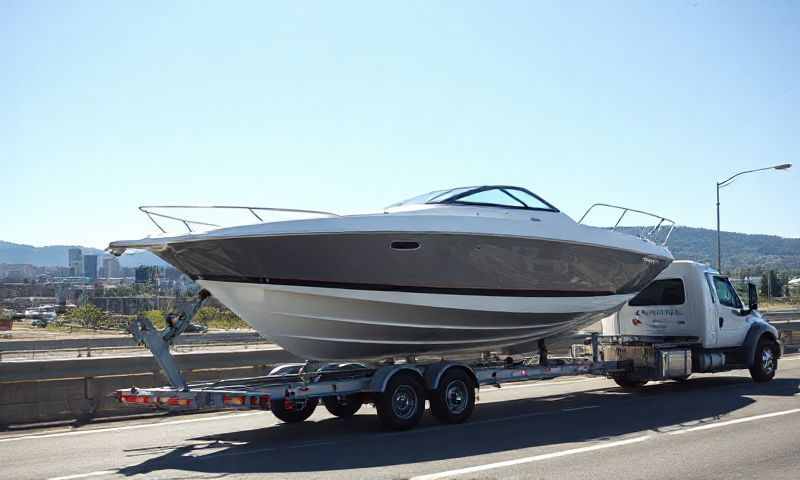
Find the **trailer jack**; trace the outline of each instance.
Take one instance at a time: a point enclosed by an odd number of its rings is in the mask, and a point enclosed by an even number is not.
[[[186,304],[176,313],[169,313],[166,318],[166,326],[163,330],[159,331],[146,316],[140,315],[130,324],[130,332],[139,344],[144,344],[151,352],[172,386],[180,390],[188,390],[187,383],[169,350],[175,339],[184,332],[203,304],[211,295],[207,290],[203,289],[198,293],[196,298],[193,302]]]

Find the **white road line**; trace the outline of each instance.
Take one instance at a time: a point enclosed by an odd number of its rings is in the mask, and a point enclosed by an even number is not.
[[[600,408],[600,405],[589,405],[587,406],[578,407],[563,409],[560,411],[564,412],[570,412],[589,409]]]
[[[217,415],[215,416],[155,423],[128,425],[119,427],[103,428],[99,428],[83,430],[60,431],[56,433],[35,434],[8,438],[0,438],[0,443],[48,438],[52,438],[77,435],[82,435],[98,433],[120,431],[162,426],[183,424],[244,417],[261,414],[263,412],[251,412],[245,413]]]
[[[118,470],[106,470],[104,471],[98,471],[81,474],[70,475],[66,476],[56,477],[52,477],[47,480],[72,480],[100,476],[110,475],[118,473]]]
[[[526,457],[505,461],[440,472],[413,477],[409,480],[434,480],[461,475],[468,474],[529,463],[582,453],[622,446],[633,444],[645,441],[652,437],[649,435],[642,436],[618,441],[603,443],[545,454]]]
[[[667,435],[678,435],[703,430],[711,429],[736,424],[759,420],[763,419],[791,414],[800,412],[800,408],[799,408],[753,416],[735,419],[696,427],[668,432]]]

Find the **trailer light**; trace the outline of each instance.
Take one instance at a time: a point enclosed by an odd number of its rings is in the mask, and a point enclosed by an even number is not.
[[[265,410],[269,410],[270,408],[270,398],[268,395],[264,395],[259,397],[259,402],[260,408],[264,409]]]
[[[160,403],[165,404],[171,406],[189,406],[191,403],[191,399],[182,398],[174,397],[162,397],[159,399]]]
[[[123,403],[138,404],[147,404],[151,403],[152,399],[151,397],[143,395],[121,395],[120,399]]]
[[[237,406],[244,405],[245,403],[245,397],[241,396],[224,396],[223,399],[224,404],[229,405]]]

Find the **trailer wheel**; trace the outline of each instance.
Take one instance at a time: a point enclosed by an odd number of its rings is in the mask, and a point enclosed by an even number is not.
[[[448,370],[440,380],[438,388],[432,391],[430,400],[431,414],[441,422],[452,424],[461,423],[471,416],[475,405],[475,386],[472,379],[465,371],[459,368]]]
[[[323,402],[327,410],[333,415],[340,418],[350,418],[361,408],[362,403],[358,395],[349,395],[342,398],[334,397],[324,397]]]
[[[759,342],[755,352],[755,356],[753,366],[749,369],[753,380],[758,383],[771,381],[776,372],[778,364],[778,358],[777,354],[778,348],[775,342],[768,338],[762,337]]]
[[[644,386],[647,382],[647,380],[642,380],[638,378],[632,376],[626,373],[619,374],[614,374],[612,377],[615,382],[621,387],[625,389],[636,389]]]
[[[425,409],[425,391],[417,376],[407,372],[399,372],[391,378],[384,392],[376,396],[375,404],[379,418],[385,427],[394,430],[406,430],[414,427],[420,422]]]
[[[309,418],[313,413],[318,403],[318,398],[313,398],[295,402],[293,408],[287,409],[284,399],[277,400],[275,399],[270,399],[270,408],[273,414],[279,419],[287,423],[296,423],[301,422]]]

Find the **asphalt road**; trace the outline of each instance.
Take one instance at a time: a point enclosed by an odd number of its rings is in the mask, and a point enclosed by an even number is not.
[[[381,431],[374,410],[366,407],[352,420],[334,419],[322,407],[304,424],[284,425],[266,412],[224,413],[160,417],[95,423],[78,428],[57,428],[0,433],[0,478],[93,478],[216,478],[381,479],[588,478],[597,479],[642,478],[739,478],[800,479],[800,355],[782,358],[778,375],[770,384],[752,384],[746,371],[696,376],[684,384],[666,382],[651,384],[636,393],[625,392],[606,379],[580,377],[516,385],[481,391],[479,405],[468,423],[443,427],[427,417],[421,426],[409,432],[393,433]]]

